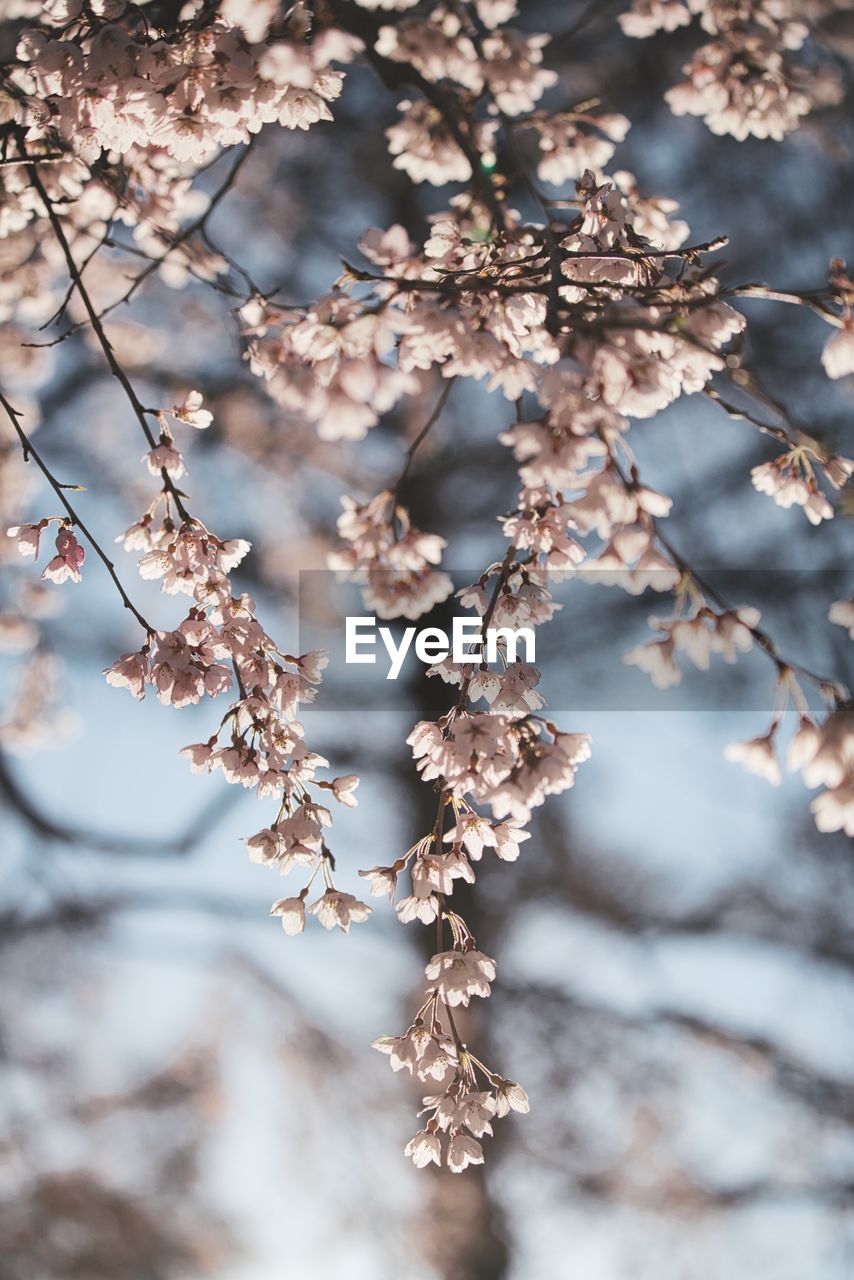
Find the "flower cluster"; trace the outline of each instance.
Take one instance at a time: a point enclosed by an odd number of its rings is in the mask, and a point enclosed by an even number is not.
[[[343,284],[369,280],[374,286],[362,300],[335,293],[301,315],[254,302],[244,311],[252,370],[264,378],[278,403],[315,421],[322,438],[360,438],[400,396],[417,388],[415,377],[438,367],[443,378],[473,377],[512,400],[530,390],[557,401],[575,390],[578,365],[586,374],[585,395],[619,413],[648,418],[684,394],[702,390],[712,373],[724,367],[722,348],[744,326],[743,318],[719,297],[715,277],[687,266],[679,247],[685,224],[671,228],[660,204],[653,212],[636,196],[628,174],[624,189],[585,170],[577,188],[580,212],[568,234],[557,236],[550,228],[520,223],[509,214],[503,231],[491,233],[488,213],[480,204],[461,199],[445,214],[437,215],[421,253],[413,253],[400,227],[364,238],[361,248],[384,273],[348,271]],[[678,276],[665,270],[670,255],[682,264]],[[561,376],[560,361],[575,361],[569,376]]]
[[[383,57],[412,66],[429,82],[449,81],[476,96],[488,94],[498,110],[511,117],[531,111],[546,89],[555,84],[557,77],[555,72],[542,66],[542,52],[549,39],[543,35],[525,35],[511,28],[501,28],[497,23],[480,38],[470,29],[453,5],[438,5],[425,18],[409,17],[380,29],[374,48]],[[480,17],[489,16],[487,6],[481,6]]]
[[[413,527],[406,509],[396,502],[392,492],[384,491],[362,506],[349,497],[343,498],[344,512],[338,519],[338,531],[346,545],[328,556],[329,567],[339,572],[349,580],[362,583],[365,604],[381,618],[405,617],[414,620],[448,597],[453,589],[451,578],[434,568],[441,560],[445,540],[437,535],[425,533]]]
[[[472,163],[460,146],[442,114],[430,102],[403,100],[398,105],[400,119],[386,131],[389,152],[394,158],[394,167],[406,173],[412,182],[427,182],[438,187],[452,182],[467,182],[472,176]],[[480,154],[488,154],[498,127],[496,121],[477,121],[474,130],[474,142]]]
[[[130,251],[150,260],[137,279],[156,269],[168,284],[179,287],[192,278],[212,281],[227,268],[226,261],[208,245],[187,235],[187,228],[201,227],[212,200],[193,186],[193,177],[224,149],[250,142],[267,123],[298,130],[332,118],[329,104],[340,95],[344,74],[332,64],[347,65],[361,48],[358,38],[330,25],[306,40],[305,16],[296,5],[270,36],[273,6],[228,0],[199,16],[190,5],[171,29],[157,30],[141,6],[119,0],[100,0],[93,4],[55,2],[23,8],[18,16],[34,23],[19,33],[15,55],[3,68],[0,119],[6,160],[11,137],[17,158],[5,172],[0,205],[0,236],[9,242],[0,265],[0,316],[38,324],[51,316],[57,306],[57,282],[67,265],[61,247],[50,233],[47,200],[59,208],[64,237],[80,257],[96,253],[113,224],[133,230]],[[64,304],[79,324],[86,321],[80,297],[71,294]],[[40,170],[40,193],[25,162],[50,159]],[[133,295],[134,281],[108,308]]]
[[[769,462],[758,465],[752,469],[751,476],[754,485],[759,492],[769,494],[780,507],[801,506],[809,522],[817,526],[822,520],[834,517],[833,508],[818,482],[818,475],[823,478],[832,491],[842,489],[854,472],[854,462],[849,458],[829,453],[815,441],[800,440],[783,454]]]
[[[854,837],[854,710],[850,704],[840,706],[818,724],[806,711],[801,714],[798,728],[789,741],[787,756],[788,769],[801,773],[805,785],[810,788],[824,787],[811,804],[817,828],[823,832],[841,832]],[[778,787],[782,776],[776,748],[776,741],[780,726],[779,716],[773,722],[767,733],[751,740],[731,744],[726,750],[725,756]]]
[[[322,299],[303,316],[254,302],[244,308],[251,371],[266,380],[270,393],[282,407],[315,423],[321,438],[358,440],[407,392],[417,389],[413,379],[383,360],[393,349],[397,334],[389,317],[382,313],[371,316],[355,301],[335,295]]]
[[[66,517],[53,517],[58,526],[55,541],[55,554],[44,569],[42,577],[58,584],[69,580],[78,583],[82,580],[81,567],[85,558],[85,548],[80,545]],[[12,526],[7,529],[7,536],[15,538],[18,549],[22,555],[38,558],[41,532],[52,520],[44,519],[35,524],[25,524],[21,526]]]
[[[57,31],[34,29],[21,35],[11,81],[19,95],[16,113],[28,143],[62,142],[87,164],[95,163],[104,151],[123,155],[153,145],[178,162],[204,163],[221,147],[248,141],[267,122],[304,130],[317,121],[332,119],[328,103],[340,95],[342,74],[331,69],[332,60],[348,62],[354,51],[353,41],[330,29],[310,44],[302,40],[278,40],[254,48],[240,28],[222,20],[203,26],[187,22],[176,41],[149,29],[131,4],[110,6],[118,20],[89,24],[81,11],[77,23],[56,23]]]
[[[537,175],[543,182],[562,187],[567,181],[579,179],[587,171],[602,173],[614,154],[616,144],[623,141],[630,127],[630,121],[624,116],[616,113],[595,115],[589,109],[555,114],[540,112],[530,114],[525,123],[536,132],[539,149],[543,153],[537,167]]]
[[[708,671],[712,654],[721,654],[728,663],[736,662],[738,654],[748,653],[753,646],[760,615],[758,609],[746,608],[716,612],[702,602],[688,615],[662,620],[651,616],[648,625],[662,634],[662,639],[636,647],[624,655],[624,663],[636,666],[647,674],[657,688],[665,688],[680,683],[682,676],[675,654],[681,651],[699,670]]]
[[[450,916],[460,945],[432,957],[424,970],[428,983],[426,998],[411,1025],[401,1036],[381,1036],[373,1046],[388,1057],[393,1072],[405,1071],[431,1091],[423,1099],[423,1109],[419,1114],[430,1118],[406,1145],[405,1153],[418,1168],[444,1164],[452,1173],[461,1173],[470,1165],[483,1164],[482,1137],[493,1135],[492,1120],[507,1116],[511,1110],[525,1114],[529,1108],[528,1097],[520,1085],[493,1072],[460,1041],[452,1011],[459,1006],[467,1006],[473,996],[487,997],[496,972],[495,961],[477,950],[460,917]]]
[[[714,134],[730,134],[741,140],[750,135],[779,140],[795,129],[812,106],[809,64],[793,66],[790,55],[802,48],[810,30],[800,19],[800,7],[786,0],[640,0],[634,0],[630,9],[619,17],[625,34],[644,39],[660,30],[671,31],[689,24],[697,14],[703,28],[713,39],[699,47],[683,70],[685,79],[665,94],[673,113],[700,116]]]
[[[181,751],[195,773],[220,771],[226,782],[254,790],[277,805],[274,822],[246,840],[251,860],[287,872],[299,864],[309,868],[309,882],[298,897],[279,900],[273,907],[288,934],[300,932],[305,922],[304,900],[314,879],[322,871],[325,893],[308,908],[326,929],[367,919],[368,907],[334,888],[331,856],[322,831],[333,822],[330,810],[311,796],[310,788],[352,808],[358,779],[353,774],[327,781],[315,776],[329,761],[310,749],[297,714],[299,704],[313,701],[328,658],[323,650],[295,656],[282,652],[258,619],[253,598],[234,589],[230,576],[251,547],[242,539],[221,540],[187,512],[176,521],[176,497],[167,480],[175,474],[163,463],[164,487],[147,510],[120,538],[127,550],[140,553],[139,570],[143,578],[160,581],[163,593],[191,597],[190,613],[175,629],[150,633],[140,651],[124,654],[105,672],[108,683],[142,699],[149,685],[162,703],[180,708],[226,693],[236,683],[238,693],[212,736]],[[169,412],[179,421],[207,428],[211,419],[198,393],[192,392]]]
[[[539,136],[543,181],[576,180],[574,214],[565,224],[525,222],[506,205],[498,213],[480,192],[455,198],[446,211],[432,216],[430,233],[419,251],[400,226],[368,233],[359,246],[374,270],[348,266],[336,292],[313,309],[282,314],[259,300],[247,331],[251,360],[280,402],[315,419],[320,435],[341,434],[352,413],[322,399],[330,363],[316,380],[305,375],[313,360],[300,354],[302,326],[324,335],[312,350],[359,361],[363,386],[394,376],[478,380],[517,404],[517,420],[499,435],[520,464],[517,509],[500,518],[509,553],[458,595],[488,625],[534,628],[555,616],[551,582],[584,567],[584,576],[639,594],[649,589],[677,595],[675,616],[650,622],[660,637],[625,656],[663,687],[681,679],[677,652],[705,671],[715,653],[732,662],[755,646],[772,653],[755,609],[714,602],[660,533],[671,499],[642,481],[628,438],[631,419],[648,419],[683,395],[702,392],[725,367],[728,344],[745,326],[701,256],[715,245],[684,248],[689,233],[671,201],[643,198],[631,173],[602,173],[628,123],[621,117],[539,111],[522,122]],[[435,826],[401,857],[363,872],[374,896],[390,898],[400,921],[434,927],[442,946],[426,969],[427,995],[407,1033],[376,1042],[396,1071],[404,1068],[435,1091],[423,1099],[428,1122],[406,1147],[416,1166],[444,1162],[454,1172],[482,1159],[480,1140],[513,1104],[501,1099],[496,1077],[459,1038],[453,1010],[489,995],[496,965],[479,951],[464,918],[451,904],[456,883],[472,884],[485,850],[515,861],[534,808],[570,787],[591,746],[587,734],[565,732],[544,716],[537,669],[502,657],[494,666],[441,661],[428,671],[459,691],[447,714],[416,725],[408,740],[421,775],[439,795]],[[345,545],[330,558],[331,567],[363,584],[366,606],[384,617],[418,618],[449,593],[451,583],[438,569],[444,541],[413,528],[392,487],[363,503],[347,497],[338,529]],[[469,173],[469,159],[440,109],[428,102],[406,105],[413,128],[411,162],[403,159],[409,137],[401,125],[389,131],[395,164],[436,182]],[[465,40],[450,49],[449,32],[460,35],[458,15],[445,12],[429,39],[414,17],[384,36],[383,56],[408,57],[426,79],[445,73],[475,93],[484,92],[481,80],[468,77]],[[846,462],[801,438],[790,445],[801,466],[820,465],[835,488],[846,482]],[[524,416],[518,407],[524,394],[537,399],[539,416]],[[495,135],[491,128],[475,138],[489,159]],[[371,425],[360,401],[357,435]],[[366,341],[361,350],[348,336],[355,325]],[[816,486],[805,484],[804,506]]]

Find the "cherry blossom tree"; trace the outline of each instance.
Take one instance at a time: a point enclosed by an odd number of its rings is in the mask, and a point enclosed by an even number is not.
[[[263,825],[244,839],[250,861],[291,878],[294,887],[271,905],[287,935],[367,924],[373,916],[332,833],[333,815],[356,806],[359,762],[340,775],[308,741],[299,707],[322,702],[327,655],[271,633],[251,591],[251,546],[222,511],[203,510],[191,496],[192,473],[217,425],[217,380],[203,362],[190,384],[150,388],[138,332],[122,328],[151,280],[178,291],[205,284],[269,413],[299,427],[279,445],[309,468],[318,451],[372,459],[371,434],[401,413],[418,423],[376,491],[345,493],[329,569],[357,584],[370,614],[416,622],[453,601],[487,627],[547,629],[560,608],[555,587],[573,577],[656,598],[650,636],[622,654],[661,690],[755,650],[768,664],[768,703],[752,738],[725,746],[726,758],[778,786],[784,762],[816,794],[808,804],[819,832],[854,835],[854,718],[850,690],[836,671],[818,671],[767,628],[753,601],[727,599],[667,531],[674,503],[640,467],[641,442],[659,413],[693,395],[760,435],[769,452],[742,480],[816,528],[850,511],[853,462],[827,432],[800,422],[745,353],[747,311],[795,308],[799,325],[823,333],[822,371],[834,381],[854,374],[854,285],[840,256],[807,287],[730,280],[721,260],[729,232],[697,241],[669,195],[644,193],[634,175],[612,163],[633,122],[605,100],[578,100],[549,59],[581,29],[530,30],[526,6],[503,0],[437,4],[412,0],[327,0],[316,5],[233,0],[184,4],[13,0],[2,7],[6,53],[0,90],[3,261],[3,497],[14,590],[2,616],[4,646],[19,657],[19,679],[1,726],[6,751],[37,747],[63,730],[60,673],[46,641],[55,609],[90,575],[102,573],[137,630],[137,642],[105,668],[107,685],[179,710],[219,698],[208,736],[181,751],[189,768],[254,792],[264,805]],[[580,780],[595,743],[578,716],[565,725],[548,711],[538,669],[501,651],[491,665],[439,660],[428,673],[445,702],[400,738],[431,811],[410,845],[360,870],[364,895],[431,938],[423,985],[404,1029],[373,1040],[394,1071],[413,1077],[423,1097],[419,1126],[404,1150],[418,1168],[436,1164],[458,1174],[480,1164],[497,1120],[528,1111],[528,1093],[460,1027],[501,982],[501,959],[481,950],[470,888],[487,862],[537,864],[531,819]],[[442,191],[437,210],[336,242],[340,264],[321,295],[307,300],[257,283],[255,266],[214,239],[208,222],[237,189],[260,139],[274,130],[335,131],[350,80],[368,75],[395,97],[397,115],[381,140],[389,173]],[[699,116],[713,134],[778,141],[841,102],[850,70],[834,34],[834,0],[637,0],[610,19],[633,41],[670,33],[691,51],[665,102],[676,116]],[[476,382],[492,395],[488,467],[516,466],[515,507],[495,509],[505,543],[460,590],[445,565],[445,533],[419,526],[403,495],[448,405]],[[98,465],[85,433],[61,472],[38,432],[40,382],[76,343],[103,366],[123,398],[114,438],[139,471],[115,487],[138,502],[133,524],[112,534],[137,566],[119,565],[80,507]],[[826,627],[854,633],[854,601],[828,601]],[[133,572],[178,601],[140,606]]]

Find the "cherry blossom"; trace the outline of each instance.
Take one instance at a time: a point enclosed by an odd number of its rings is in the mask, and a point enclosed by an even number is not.
[[[442,998],[449,1006],[468,1005],[471,995],[486,997],[490,994],[490,981],[494,979],[496,970],[495,962],[478,951],[457,952],[451,951],[434,956],[425,969],[426,975]]]
[[[627,117],[617,114],[597,115],[581,112],[556,115],[533,114],[527,122],[538,133],[538,144],[543,156],[538,165],[537,172],[542,181],[561,187],[567,180],[579,179],[586,171],[602,172],[614,154],[615,145],[624,139],[630,127]]]
[[[766,779],[773,786],[779,786],[781,781],[781,773],[774,746],[774,737],[772,733],[742,742],[734,743],[727,746],[724,752],[726,759],[743,765],[746,770]]]
[[[426,182],[436,186],[442,186],[450,182],[465,182],[472,177],[472,166],[440,112],[427,101],[402,100],[398,105],[400,120],[386,131],[389,151],[394,158],[394,167],[405,172],[413,182]],[[482,153],[488,152],[497,131],[497,122],[484,120],[475,125],[475,139],[478,150]]]
[[[119,688],[126,688],[139,701],[144,697],[145,687],[151,680],[151,668],[148,653],[142,652],[123,655],[109,668],[104,672],[108,685]]]
[[[719,614],[702,604],[689,616],[677,616],[671,619],[649,618],[650,627],[663,634],[664,638],[634,648],[624,655],[623,661],[647,673],[657,688],[666,688],[679,683],[682,675],[675,654],[683,652],[700,671],[709,670],[712,654],[721,654],[726,662],[733,663],[739,656],[752,650],[760,617],[759,611],[749,607],[725,611]]]
[[[339,571],[349,579],[363,583],[365,604],[381,618],[404,617],[415,620],[452,594],[453,584],[450,578],[432,567],[440,562],[445,541],[436,535],[424,533],[412,526],[406,509],[395,503],[393,494],[384,491],[367,504],[360,505],[348,497],[343,498],[344,512],[338,521],[338,532],[348,545],[331,554],[328,559],[329,567]]]
[[[810,807],[815,817],[816,825],[819,831],[826,832],[843,831],[848,837],[854,837],[854,775],[846,783],[835,788],[829,788],[813,800]]]
[[[26,524],[19,526],[13,526],[7,529],[7,536],[15,538],[18,551],[24,556],[32,556],[34,560],[38,558],[40,537],[46,522],[40,522],[36,524]]]
[[[323,896],[308,907],[309,912],[317,917],[319,923],[327,930],[338,927],[345,933],[349,932],[349,927],[352,922],[360,923],[366,921],[372,910],[352,895],[331,889],[327,889]]]
[[[423,1168],[432,1162],[441,1166],[441,1143],[438,1136],[428,1130],[421,1130],[407,1143],[403,1154],[411,1158],[416,1168]]]
[[[700,15],[701,27],[714,38],[696,50],[691,61],[682,69],[686,78],[665,95],[673,113],[702,116],[712,132],[743,139],[750,135],[779,140],[797,127],[812,105],[809,94],[796,87],[789,55],[800,49],[810,31],[805,23],[796,20],[801,10],[786,0],[747,0],[734,6],[724,0],[634,0],[629,10],[619,18],[626,35],[645,39],[660,30],[671,31],[691,23],[694,15]],[[800,81],[808,80],[806,69],[798,67]]]
[[[42,577],[59,584],[69,580],[78,583],[82,580],[81,567],[85,558],[85,549],[78,542],[73,532],[65,526],[60,526],[55,539],[56,554],[49,562],[43,572]]]
[[[481,1144],[468,1135],[459,1133],[453,1136],[448,1147],[447,1158],[448,1167],[452,1172],[459,1173],[463,1171],[470,1165],[482,1164],[484,1160]]]
[[[817,525],[823,520],[833,518],[833,509],[824,491],[819,487],[817,473],[822,475],[832,490],[841,488],[854,471],[854,462],[849,458],[824,454],[807,441],[793,445],[788,452],[767,463],[760,464],[751,470],[751,479],[757,490],[771,496],[777,504],[785,508],[795,505],[801,506],[810,523]]]
[[[840,329],[829,338],[824,347],[822,354],[822,363],[829,378],[838,379],[854,373],[854,321],[849,317]]]
[[[171,413],[177,420],[199,429],[204,429],[210,426],[213,420],[213,416],[211,412],[202,408],[204,398],[200,392],[193,390],[187,393],[180,405],[173,406]]]
[[[828,614],[829,619],[832,623],[848,628],[849,636],[854,640],[854,599],[835,602],[831,607]]]
[[[283,931],[291,937],[304,931],[306,914],[303,896],[279,899],[271,908],[271,914],[278,916],[281,920]]]

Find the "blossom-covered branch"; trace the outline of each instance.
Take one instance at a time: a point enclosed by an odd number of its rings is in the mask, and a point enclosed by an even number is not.
[[[813,525],[834,517],[833,496],[849,485],[854,463],[808,431],[765,420],[750,372],[731,351],[746,327],[739,299],[795,304],[831,328],[822,363],[832,379],[854,372],[854,286],[837,260],[824,287],[798,292],[752,283],[726,284],[713,258],[727,237],[692,242],[673,199],[643,195],[633,174],[609,166],[631,123],[597,101],[566,101],[548,61],[548,37],[514,28],[514,0],[332,0],[317,9],[229,0],[185,6],[178,16],[116,0],[24,2],[16,56],[2,70],[2,158],[9,170],[0,226],[19,271],[4,275],[0,305],[28,334],[71,316],[57,343],[81,328],[93,339],[148,445],[144,461],[157,490],[120,541],[165,593],[189,597],[188,614],[175,629],[153,629],[129,602],[105,553],[89,538],[146,633],[145,643],[107,668],[108,683],[178,708],[237,691],[211,737],[184,749],[194,771],[215,771],[272,802],[270,823],[245,840],[252,860],[305,881],[272,907],[288,935],[302,933],[309,912],[327,929],[365,921],[371,908],[336,885],[326,800],[352,807],[357,777],[318,778],[327,761],[307,746],[297,707],[314,699],[327,658],[320,651],[296,656],[274,642],[233,577],[250,544],[213,535],[190,509],[179,431],[210,428],[214,416],[194,389],[173,405],[144,406],[104,323],[157,273],[175,285],[202,279],[234,300],[248,365],[283,412],[313,426],[320,440],[358,442],[403,404],[433,404],[395,477],[376,495],[346,496],[330,567],[357,581],[379,617],[418,619],[454,593],[440,534],[418,529],[400,498],[422,442],[440,425],[452,386],[472,381],[497,394],[495,456],[506,445],[519,469],[516,506],[499,517],[508,550],[457,596],[487,626],[536,628],[558,612],[552,586],[572,574],[674,599],[673,615],[651,621],[657,638],[625,655],[662,688],[681,679],[677,652],[705,671],[715,654],[730,663],[756,645],[775,665],[771,730],[727,754],[776,783],[775,735],[790,699],[800,717],[789,759],[821,793],[812,804],[819,829],[854,831],[854,722],[848,689],[784,656],[750,604],[731,606],[677,551],[663,528],[673,501],[641,479],[631,435],[684,395],[704,394],[775,441],[784,452],[752,469],[752,484],[783,507],[800,506]],[[453,1011],[489,994],[497,969],[454,904],[455,881],[471,884],[485,851],[516,861],[534,809],[570,788],[591,747],[582,725],[566,731],[545,715],[538,670],[512,653],[506,639],[492,662],[437,661],[428,674],[460,690],[439,719],[419,722],[407,738],[421,778],[437,795],[435,821],[406,852],[363,873],[374,896],[396,899],[398,918],[437,931],[423,999],[403,1036],[381,1037],[376,1046],[427,1087],[424,1126],[406,1147],[416,1166],[443,1162],[455,1173],[480,1162],[494,1118],[527,1109],[527,1096],[462,1042]],[[400,224],[363,232],[360,267],[345,244],[344,271],[321,298],[304,305],[258,289],[248,268],[212,244],[206,223],[236,182],[261,128],[304,129],[330,119],[348,64],[360,58],[400,100],[386,139],[390,164],[416,183],[463,185],[414,235]],[[638,0],[620,21],[631,37],[699,21],[713,41],[699,50],[669,102],[676,112],[702,115],[713,131],[776,138],[795,128],[811,104],[790,59],[808,37],[784,0]],[[79,580],[83,555],[71,529],[86,531],[4,400],[12,425],[65,507],[49,578]],[[146,263],[113,297],[96,302],[88,274],[105,252],[120,250]],[[242,148],[213,196],[202,196],[195,181],[228,147]],[[20,550],[34,553],[47,519],[13,526]],[[830,620],[854,631],[850,601],[838,601]],[[824,702],[820,714],[810,711],[809,684]]]

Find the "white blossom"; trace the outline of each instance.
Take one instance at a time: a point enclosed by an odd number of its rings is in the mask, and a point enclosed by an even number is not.
[[[371,913],[371,908],[351,895],[337,890],[328,889],[322,896],[309,906],[308,911],[317,917],[320,924],[328,930],[338,927],[345,933],[349,932],[350,924],[364,922]]]
[[[280,916],[283,931],[291,937],[304,931],[306,914],[303,897],[291,897],[278,900],[271,908],[271,914]]]
[[[733,743],[726,747],[724,754],[726,759],[732,762],[742,764],[746,770],[766,779],[773,786],[779,786],[781,781],[781,773],[774,746],[773,733],[742,742]]]
[[[490,982],[495,979],[496,967],[494,961],[476,950],[466,952],[452,951],[440,953],[434,956],[425,968],[425,974],[445,1002],[452,1007],[463,1004],[467,1006],[472,995],[487,997],[490,993]]]

